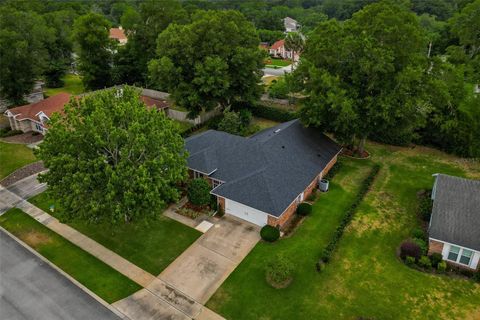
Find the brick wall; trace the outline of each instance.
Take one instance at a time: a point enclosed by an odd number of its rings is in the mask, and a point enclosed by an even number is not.
[[[219,197],[217,197],[218,205],[220,207],[224,210],[222,211],[225,212],[225,198]]]
[[[430,239],[429,242],[429,247],[428,254],[437,253],[442,254],[442,252],[444,245],[442,242],[440,242]]]

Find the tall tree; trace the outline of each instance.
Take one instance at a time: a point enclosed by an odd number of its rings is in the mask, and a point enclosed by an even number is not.
[[[219,105],[225,107],[244,102],[252,102],[259,97],[261,89],[258,85],[262,74],[263,54],[258,47],[259,39],[252,24],[246,20],[244,16],[236,11],[199,11],[193,17],[192,23],[187,25],[171,24],[159,37],[157,43],[157,59],[153,60],[149,65],[150,76],[157,87],[171,93],[176,103],[188,109],[191,117],[197,115],[203,110],[209,110]]]
[[[349,20],[342,24],[334,20],[321,24],[310,36],[298,71],[303,77],[307,97],[302,113],[304,119],[307,124],[321,127],[334,133],[346,143],[352,143],[354,138],[358,138],[358,150],[362,154],[366,139],[375,134],[390,142],[407,142],[413,138],[415,128],[423,118],[424,106],[422,80],[424,75],[426,51],[426,42],[416,16],[402,5],[387,1],[383,1],[366,6]]]
[[[84,84],[85,88],[92,90],[110,86],[111,82],[112,52],[113,43],[109,38],[109,30],[110,26],[108,21],[101,15],[96,13],[90,13],[81,16],[75,20],[73,30],[73,38],[76,43],[76,47],[79,58],[79,70],[83,76],[82,80]]]
[[[40,76],[45,69],[47,63],[48,53],[46,49],[45,43],[50,43],[53,38],[52,30],[48,28],[43,18],[38,14],[32,11],[20,11],[8,5],[0,6],[0,95],[9,100],[12,104],[17,105],[24,102],[24,95],[30,92],[33,88],[35,82]]]
[[[294,64],[295,56],[296,54],[300,54],[303,50],[305,45],[305,41],[301,34],[297,32],[289,32],[285,39],[285,49],[291,51],[292,51],[292,69]]]
[[[49,184],[49,192],[57,199],[67,218],[71,219],[75,218],[96,222],[101,220],[113,222],[130,221],[156,217],[167,203],[178,199],[177,183],[185,179],[187,175],[184,141],[180,135],[177,126],[161,112],[153,108],[149,110],[140,99],[138,90],[130,87],[119,89],[102,90],[79,99],[72,99],[65,109],[64,115],[56,114],[51,118],[48,132],[37,154],[49,170],[39,178]]]

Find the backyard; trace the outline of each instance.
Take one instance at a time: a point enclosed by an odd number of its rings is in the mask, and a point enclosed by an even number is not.
[[[68,74],[63,77],[64,83],[63,87],[57,88],[45,88],[44,93],[45,94],[47,98],[48,97],[52,96],[61,92],[64,92],[69,93],[75,95],[83,93],[85,91],[83,85],[81,77],[78,75],[72,74]]]
[[[27,145],[19,144],[7,143],[0,141],[0,180],[4,178],[16,170],[24,166],[37,160],[33,153],[31,149],[26,146]]]
[[[141,287],[120,273],[88,253],[73,244],[41,224],[19,209],[12,209],[0,217],[0,225],[19,238],[54,264],[88,288],[110,304],[128,296],[141,289]]]
[[[68,222],[69,225],[106,247],[148,272],[154,275],[160,274],[168,265],[200,236],[200,232],[184,225],[167,217],[161,216],[156,220],[148,223],[140,222],[120,224],[113,226],[107,223],[95,224],[78,221],[74,221]],[[49,199],[46,193],[42,193],[28,200],[32,203],[43,210],[52,214],[61,220],[61,211],[55,203]],[[50,206],[55,205],[54,213],[50,212]]]
[[[435,319],[478,319],[480,315],[480,285],[467,280],[427,274],[409,268],[396,258],[396,249],[418,224],[416,216],[416,195],[419,190],[431,187],[433,181],[432,174],[439,172],[476,178],[480,178],[480,165],[472,161],[468,162],[431,149],[420,147],[413,149],[391,147],[369,143],[368,148],[373,154],[371,160],[342,159],[345,164],[332,182],[330,192],[322,195],[314,205],[313,214],[305,220],[292,236],[272,244],[260,242],[208,302],[207,306],[229,319],[358,319],[363,318],[386,319],[410,319],[414,318]],[[373,185],[340,242],[332,260],[321,274],[316,271],[315,264],[346,209],[351,203],[360,183],[374,163],[380,163],[382,168]],[[282,253],[291,258],[295,266],[294,280],[287,289],[274,289],[265,282],[265,263],[278,253]]]

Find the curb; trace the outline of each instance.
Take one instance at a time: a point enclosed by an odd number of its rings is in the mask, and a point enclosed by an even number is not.
[[[119,317],[124,320],[132,320],[117,309],[112,306],[105,301],[89,289],[72,277],[57,266],[41,255],[21,240],[2,227],[0,225],[0,231],[3,232],[23,247],[62,275],[83,291],[112,312]]]

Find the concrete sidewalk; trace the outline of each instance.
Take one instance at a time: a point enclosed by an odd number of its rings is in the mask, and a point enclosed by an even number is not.
[[[46,190],[47,186],[43,183],[39,183],[37,179],[38,174],[34,174],[19,181],[6,188],[0,184],[0,214],[5,212],[14,207],[25,199],[36,195]]]

